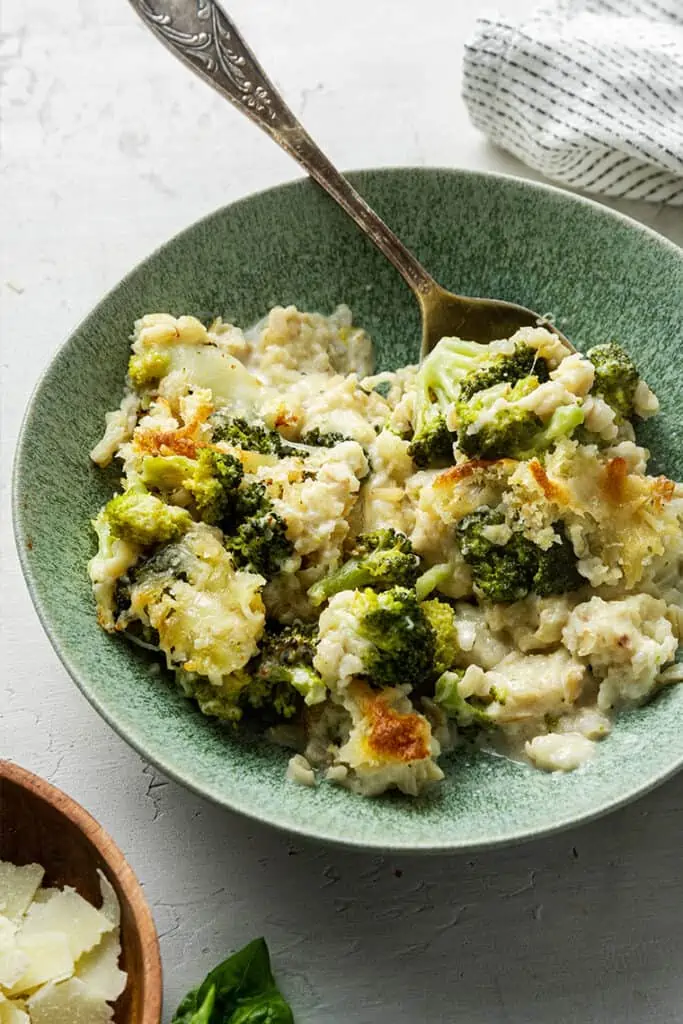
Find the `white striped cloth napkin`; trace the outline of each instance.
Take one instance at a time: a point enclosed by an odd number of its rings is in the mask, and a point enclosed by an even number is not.
[[[546,176],[571,187],[605,195],[683,205],[683,0],[554,0],[520,23],[494,16],[479,18],[473,38],[466,47],[463,94],[472,122],[495,142]]]

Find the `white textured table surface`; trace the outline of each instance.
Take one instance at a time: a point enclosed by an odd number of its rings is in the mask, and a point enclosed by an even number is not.
[[[404,1024],[457,1021],[466,1024],[613,1024],[672,1024],[683,1019],[681,860],[683,777],[603,821],[545,841],[471,858],[385,858],[307,846],[223,812],[160,777],[104,724],[71,683],[42,632],[23,584],[11,539],[8,491],[11,456],[25,403],[42,369],[82,315],[142,256],[196,218],[240,196],[298,175],[293,162],[158,46],[123,0],[1,0],[0,63],[3,85],[0,295],[2,299],[2,642],[0,688],[0,756],[8,756],[53,781],[83,803],[120,842],[145,886],[162,939],[168,1020],[180,996],[224,954],[260,933],[268,937],[280,981],[303,1024]],[[459,95],[461,49],[478,5],[456,0],[347,0],[343,5],[315,0],[231,0],[230,9],[264,63],[315,136],[341,167],[428,163],[526,173],[517,162],[488,146],[468,124]],[[683,244],[683,213],[622,203],[620,207]],[[500,0],[504,10],[525,12],[529,0]]]

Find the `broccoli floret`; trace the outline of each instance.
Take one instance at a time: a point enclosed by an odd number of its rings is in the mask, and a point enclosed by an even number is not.
[[[275,455],[281,458],[292,455],[306,455],[299,450],[287,444],[278,432],[258,423],[251,423],[240,417],[232,417],[221,411],[211,417],[210,422],[213,428],[213,441],[222,441],[242,450]]]
[[[576,558],[571,545],[565,536],[562,524],[556,524],[556,531],[560,537],[560,543],[554,544],[546,551],[518,532],[513,532],[505,544],[496,544],[486,536],[488,528],[504,525],[503,514],[488,508],[481,508],[462,519],[456,528],[462,555],[471,568],[475,590],[483,597],[494,602],[511,602],[520,600],[532,592],[545,596],[567,592],[579,588],[582,580],[576,568]]]
[[[640,377],[636,366],[624,349],[614,341],[593,347],[586,354],[595,367],[595,375],[592,391],[602,397],[622,419],[630,419],[635,415],[634,402],[635,393]]]
[[[192,524],[192,519],[187,510],[167,504],[159,498],[151,494],[141,485],[137,485],[110,500],[103,510],[104,519],[108,522],[112,535],[143,546],[162,544],[178,539]]]
[[[387,528],[359,535],[349,559],[338,569],[314,584],[307,593],[312,603],[317,606],[335,594],[345,590],[359,589],[368,586],[383,589],[394,586],[412,587],[419,573],[420,558],[414,553],[410,540],[403,533]]]
[[[175,581],[188,582],[194,570],[193,558],[182,545],[171,543],[159,547],[135,566],[128,575],[130,583],[134,585],[141,583],[147,584],[155,577],[166,577]]]
[[[565,593],[578,589],[585,581],[578,572],[574,550],[566,535],[562,523],[557,523],[553,528],[560,538],[560,543],[554,543],[548,550],[538,549],[538,564],[533,577],[531,590],[540,596],[549,596]]]
[[[481,366],[467,374],[460,386],[459,398],[466,401],[472,398],[474,394],[503,383],[513,384],[528,376],[534,376],[540,383],[549,380],[549,373],[547,361],[539,356],[536,350],[522,342],[516,344],[512,354],[499,353],[485,360]]]
[[[247,708],[258,709],[261,721],[265,712],[273,713],[277,718],[291,719],[300,713],[302,703],[300,693],[286,680],[278,680],[274,678],[262,678],[258,676],[252,676],[242,695],[243,704]]]
[[[478,729],[492,729],[495,725],[488,716],[486,710],[487,706],[486,702],[476,697],[464,698],[459,691],[459,684],[464,674],[462,670],[444,671],[436,682],[434,700],[446,713],[449,717],[454,719],[461,730]]]
[[[491,345],[483,345],[454,338],[443,338],[422,364],[416,378],[414,432],[409,452],[415,463],[421,467],[452,462],[452,446],[457,437],[447,426],[447,411],[457,399],[468,400],[482,389],[518,381],[534,372],[537,380],[546,380],[548,376],[547,363],[525,344],[519,343],[511,353],[496,352]]]
[[[258,709],[260,724],[267,724],[268,717],[289,719],[300,712],[302,702],[298,692],[287,683],[260,678],[251,671],[255,663],[250,662],[245,668],[234,672],[219,688],[196,674],[177,670],[176,677],[179,687],[185,696],[195,700],[203,714],[212,717],[235,724],[239,723],[250,709]]]
[[[242,481],[243,471],[241,463],[234,456],[209,449],[204,449],[199,452],[198,463],[198,475],[189,487],[203,521],[211,523],[218,522],[225,514],[228,507],[235,499],[237,490]]]
[[[169,354],[153,349],[140,354],[135,354],[130,357],[128,368],[128,377],[131,384],[136,390],[142,390],[156,385],[169,371],[171,367],[171,362]]]
[[[300,701],[296,699],[297,694],[308,706],[323,702],[327,694],[326,686],[313,666],[317,637],[317,626],[297,623],[274,631],[267,632],[262,643],[261,652],[255,661],[252,674],[254,682],[247,695],[253,705],[257,694],[259,700],[271,702],[275,694],[275,707],[282,706],[284,717],[290,717],[298,708]]]
[[[177,676],[178,682],[185,695],[196,699],[203,713],[236,723],[251,709],[258,710],[261,723],[269,717],[289,719],[299,714],[304,706],[323,702],[328,694],[325,685],[312,664],[318,627],[297,624],[292,626],[269,628],[262,639],[259,653],[243,668],[234,673],[218,688],[195,674],[178,671]]]
[[[200,450],[197,459],[190,459],[183,456],[145,456],[142,461],[141,478],[146,486],[168,494],[180,489],[186,490],[192,496],[197,514],[203,521],[211,525],[218,523],[224,518],[235,501],[237,490],[243,478],[243,471],[240,461],[231,455],[206,448]]]
[[[434,660],[435,636],[426,616],[422,611],[414,592],[408,588],[396,587],[389,590],[378,592],[369,588],[355,592],[351,610],[356,620],[356,632],[369,643],[363,658],[363,674],[369,677],[372,683],[380,687],[404,684],[418,685],[431,675]]]
[[[519,533],[513,533],[505,545],[495,544],[486,537],[484,531],[487,527],[503,525],[504,516],[487,509],[480,509],[462,519],[458,524],[456,531],[463,557],[470,567],[475,588],[484,597],[494,602],[509,602],[522,599],[529,593],[536,563],[529,541]]]
[[[323,431],[319,428],[313,428],[302,435],[300,439],[300,443],[311,447],[318,447],[331,448],[339,444],[353,439],[335,431]]]
[[[456,437],[449,429],[446,422],[446,414],[452,402],[457,398],[460,381],[465,374],[457,347],[474,345],[475,349],[482,349],[486,347],[447,338],[441,340],[423,362],[416,376],[415,404],[413,418],[413,436],[408,451],[415,464],[420,467],[448,464],[453,461],[453,447]]]
[[[276,512],[263,484],[251,483],[240,488],[235,505],[228,518],[221,525],[226,534],[225,545],[239,566],[270,579],[280,571],[283,563],[293,554],[293,545],[286,535],[287,525],[284,519]]]
[[[468,428],[474,424],[486,407],[479,394],[472,403],[458,403],[457,407],[458,438],[457,442],[459,449],[470,458],[497,459],[508,457],[519,457],[517,453],[525,452],[532,447],[534,438],[542,428],[542,421],[531,411],[517,407],[507,406],[498,411],[492,419],[487,421],[475,432],[469,433]]]
[[[451,606],[436,599],[421,602],[420,607],[431,627],[434,635],[434,648],[433,669],[434,675],[441,675],[444,671],[452,666],[459,648],[455,612]]]
[[[243,718],[243,705],[248,699],[248,694],[253,682],[252,678],[245,669],[238,670],[225,679],[219,688],[195,673],[188,673],[181,669],[176,671],[176,683],[185,697],[195,700],[204,715],[235,724]]]
[[[478,393],[469,401],[459,401],[455,408],[458,447],[470,458],[498,459],[503,458],[527,459],[546,451],[562,437],[568,436],[584,421],[584,412],[578,404],[557,407],[546,426],[535,413],[516,404],[540,385],[537,377],[529,376],[517,382],[511,389],[509,384],[501,384]],[[484,415],[500,400],[505,403],[491,416]],[[474,433],[469,430],[483,415],[485,419]]]

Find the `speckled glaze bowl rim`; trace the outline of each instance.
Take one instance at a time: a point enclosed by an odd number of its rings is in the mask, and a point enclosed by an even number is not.
[[[310,180],[304,175],[289,181],[251,193],[192,222],[155,249],[121,278],[73,329],[68,338],[58,347],[36,382],[24,413],[15,449],[12,477],[12,515],[16,548],[28,591],[41,624],[63,666],[91,705],[122,739],[169,778],[203,798],[249,819],[301,838],[350,849],[409,854],[454,854],[500,848],[550,836],[598,819],[630,803],[666,782],[683,767],[683,756],[674,761],[666,770],[585,812],[569,814],[546,827],[510,829],[493,839],[474,841],[449,839],[441,845],[429,839],[428,843],[361,839],[345,839],[335,834],[316,829],[314,821],[297,824],[271,813],[262,814],[234,794],[227,796],[215,787],[196,781],[189,775],[177,770],[160,754],[151,755],[135,730],[119,724],[115,713],[111,713],[90,689],[86,675],[71,665],[59,638],[54,633],[40,595],[37,591],[22,540],[24,529],[21,503],[22,469],[26,453],[26,433],[34,402],[54,364],[75,334],[96,316],[111,294],[124,286],[140,269],[153,262],[162,251],[179,243],[185,234],[223,214],[267,194],[286,192]],[[446,167],[393,166],[360,169],[344,172],[352,181],[356,174],[392,175],[396,173],[437,173],[462,178],[514,184],[529,190],[552,194],[561,201],[582,206],[618,221],[683,261],[683,250],[672,241],[638,221],[597,201],[559,187],[510,174]]]

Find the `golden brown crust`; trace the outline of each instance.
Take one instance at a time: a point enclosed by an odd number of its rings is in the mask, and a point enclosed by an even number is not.
[[[189,426],[169,431],[142,431],[135,436],[135,445],[138,450],[146,454],[157,455],[180,455],[192,459],[196,458],[198,444],[190,434]]]
[[[477,472],[487,470],[494,466],[502,466],[507,463],[512,464],[514,460],[506,459],[498,459],[496,460],[471,460],[456,466],[451,467],[438,475],[434,481],[434,488],[450,486],[473,475]]]
[[[423,717],[415,712],[411,713],[400,713],[390,706],[390,698],[383,694],[376,695],[367,687],[362,687],[365,691],[361,700],[362,710],[368,721],[369,727],[366,742],[369,752],[386,761],[390,760],[405,763],[426,759],[431,755],[429,724]]]
[[[628,470],[627,464],[625,459],[621,457],[611,459],[607,464],[603,484],[603,489],[606,499],[615,504],[620,503],[624,497],[624,491]]]
[[[532,459],[529,463],[529,469],[536,482],[541,489],[547,501],[559,504],[568,504],[568,496],[565,488],[555,482],[550,480],[544,468],[537,459]]]
[[[660,476],[654,479],[652,491],[653,495],[653,499],[657,508],[660,509],[673,498],[676,490],[676,483],[664,476]]]

